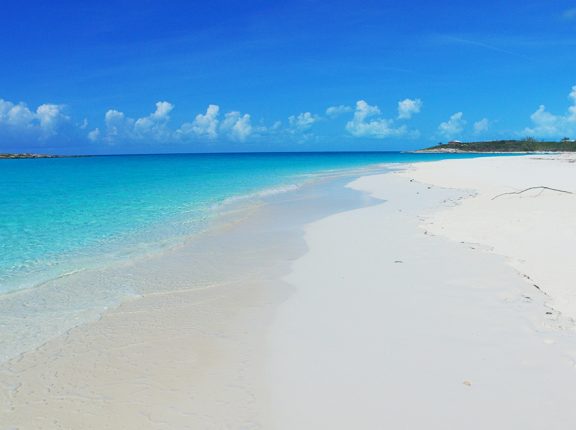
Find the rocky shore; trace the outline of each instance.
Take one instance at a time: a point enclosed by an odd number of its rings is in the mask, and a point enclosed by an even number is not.
[[[27,159],[50,158],[62,158],[77,157],[81,156],[72,156],[54,155],[46,154],[24,153],[0,153],[0,159]]]

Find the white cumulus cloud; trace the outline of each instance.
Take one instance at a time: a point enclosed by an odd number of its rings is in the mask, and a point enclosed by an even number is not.
[[[89,140],[95,142],[99,140],[100,136],[101,133],[99,128],[97,128],[90,131],[87,136]]]
[[[35,114],[22,103],[15,105],[9,101],[0,100],[0,123],[11,126],[18,127],[29,127],[35,118]]]
[[[487,131],[490,127],[490,122],[487,118],[483,118],[473,124],[474,131],[476,134],[480,134]]]
[[[251,116],[237,111],[232,111],[225,114],[222,120],[220,118],[220,106],[211,103],[204,114],[198,114],[192,123],[185,123],[176,131],[176,135],[182,139],[193,137],[208,139],[213,140],[220,138],[236,141],[244,141],[254,134],[255,130],[251,123]],[[265,130],[261,126],[258,131]]]
[[[291,128],[296,131],[303,131],[307,130],[311,128],[313,124],[317,122],[319,118],[309,112],[305,112],[295,116],[291,116],[288,118]]]
[[[450,138],[462,133],[467,122],[464,120],[462,112],[457,112],[450,116],[450,117],[446,122],[442,122],[438,127],[439,133],[446,137]]]
[[[411,99],[407,98],[398,102],[398,119],[409,119],[415,114],[420,112],[423,104],[420,99]]]
[[[3,135],[16,135],[21,134],[27,137],[31,136],[41,139],[50,137],[56,134],[61,127],[68,123],[70,119],[64,112],[64,106],[55,104],[43,104],[38,106],[35,110],[31,110],[25,103],[15,103],[0,99],[0,132]]]
[[[59,125],[69,120],[69,118],[62,113],[63,106],[52,104],[43,104],[38,107],[36,111],[36,116],[39,122],[42,129],[51,133],[55,132]]]
[[[200,114],[196,115],[194,122],[191,124],[190,128],[196,135],[201,136],[205,136],[209,138],[214,139],[218,136],[218,132],[219,116],[220,108],[218,105],[210,104],[207,109],[205,114]]]
[[[242,114],[236,111],[227,112],[220,128],[222,132],[233,140],[244,141],[252,134],[253,128],[251,124],[251,118],[249,114]]]
[[[108,135],[115,136],[123,135],[125,133],[133,127],[134,120],[127,118],[124,113],[116,110],[110,109],[105,114],[105,124]]]
[[[168,123],[170,119],[169,114],[174,107],[171,103],[163,101],[156,102],[156,110],[147,116],[134,119],[126,116],[124,112],[113,109],[108,110],[105,114],[104,119],[104,131],[98,128],[94,129],[87,133],[88,140],[97,141],[101,139],[108,143],[114,143],[125,140],[140,140],[163,141],[170,138],[171,132],[168,127]]]
[[[156,109],[153,113],[146,117],[138,118],[134,124],[134,129],[135,133],[145,136],[152,134],[162,133],[164,131],[164,127],[170,119],[169,115],[174,107],[171,103],[164,101],[156,102]]]
[[[384,138],[394,136],[399,136],[407,134],[408,130],[404,125],[400,127],[394,127],[394,120],[378,117],[381,113],[380,109],[375,105],[369,105],[365,100],[359,100],[356,104],[353,119],[346,124],[346,130],[351,134],[358,137],[363,137]]]
[[[336,106],[331,106],[326,109],[326,115],[332,118],[334,118],[340,115],[351,112],[355,109],[354,108],[350,106],[344,105],[340,105]]]
[[[540,137],[562,137],[566,136],[571,137],[576,134],[576,85],[572,87],[569,97],[571,104],[564,115],[556,115],[546,110],[545,105],[540,105],[538,109],[530,116],[533,125],[524,129],[523,133],[533,136]]]

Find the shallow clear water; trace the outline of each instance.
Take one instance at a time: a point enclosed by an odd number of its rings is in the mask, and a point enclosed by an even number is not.
[[[0,160],[0,292],[7,292],[33,286],[65,274],[120,258],[135,256],[159,247],[174,243],[202,230],[209,221],[226,207],[226,203],[291,190],[327,171],[356,168],[385,163],[409,162],[472,156],[468,155],[382,153],[307,153],[269,154],[194,154],[129,156],[20,160]]]

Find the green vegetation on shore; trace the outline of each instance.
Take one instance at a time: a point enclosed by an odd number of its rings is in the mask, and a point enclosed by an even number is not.
[[[527,138],[520,140],[507,140],[468,142],[451,141],[445,144],[441,143],[435,146],[424,149],[417,152],[576,152],[576,140],[565,138],[559,141],[541,141],[531,138]]]

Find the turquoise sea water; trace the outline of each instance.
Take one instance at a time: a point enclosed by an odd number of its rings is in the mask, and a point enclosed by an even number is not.
[[[231,201],[293,189],[325,172],[342,169],[354,169],[385,163],[395,163],[471,157],[466,155],[382,153],[292,153],[286,154],[206,154],[126,156],[107,156],[80,158],[18,160],[0,160],[0,293],[30,287],[55,277],[93,265],[105,264],[107,260],[135,256],[144,251],[182,240],[198,232]]]

